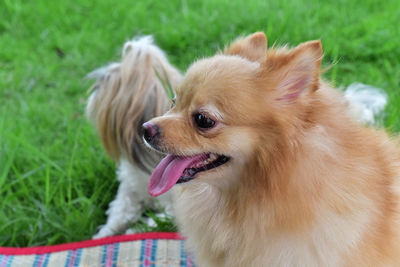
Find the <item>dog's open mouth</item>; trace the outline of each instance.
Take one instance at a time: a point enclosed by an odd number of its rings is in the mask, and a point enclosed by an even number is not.
[[[184,183],[194,179],[197,173],[210,170],[222,165],[229,161],[229,157],[212,153],[203,153],[198,155],[182,157],[174,155],[167,155],[154,170],[150,180],[149,187],[148,187],[150,195],[154,196],[158,196],[166,192],[174,185],[178,183]]]

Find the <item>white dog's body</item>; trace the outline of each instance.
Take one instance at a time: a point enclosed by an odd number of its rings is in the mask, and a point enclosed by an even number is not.
[[[108,217],[107,222],[93,238],[98,238],[123,233],[127,230],[131,223],[138,220],[146,207],[159,208],[160,204],[167,214],[172,214],[171,198],[169,194],[162,198],[153,198],[148,194],[147,187],[151,172],[161,159],[159,155],[149,150],[144,146],[139,129],[143,122],[164,113],[169,108],[170,102],[155,71],[164,79],[168,78],[172,86],[176,86],[181,79],[181,75],[177,69],[170,65],[164,53],[154,44],[150,35],[127,42],[124,45],[121,62],[110,64],[89,74],[89,78],[95,78],[96,82],[93,87],[93,91],[89,98],[86,110],[87,116],[95,125],[105,149],[118,165],[117,176],[120,183],[116,198],[111,203],[107,213]]]

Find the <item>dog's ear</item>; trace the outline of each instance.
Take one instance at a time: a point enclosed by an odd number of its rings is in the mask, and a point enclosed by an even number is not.
[[[263,68],[268,72],[270,76],[274,77],[277,81],[276,91],[278,95],[277,100],[290,101],[294,101],[306,92],[313,92],[319,88],[320,68],[323,55],[322,46],[320,40],[304,42],[295,48],[284,53],[268,53],[267,58],[263,63]]]
[[[262,32],[257,32],[244,38],[239,38],[234,41],[230,46],[224,49],[224,54],[229,55],[238,55],[248,59],[251,61],[259,61],[264,58],[266,54],[267,44],[267,40],[266,35]]]

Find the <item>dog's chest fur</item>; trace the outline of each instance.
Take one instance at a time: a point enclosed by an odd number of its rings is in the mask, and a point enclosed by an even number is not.
[[[353,253],[358,254],[357,246],[361,242],[369,228],[374,222],[374,211],[345,214],[341,215],[334,212],[327,211],[324,207],[318,207],[316,221],[310,226],[298,231],[290,231],[268,228],[269,222],[273,218],[267,214],[273,211],[262,210],[257,214],[250,211],[241,216],[239,220],[231,220],[233,211],[226,209],[226,204],[217,192],[208,185],[204,184],[194,188],[175,188],[175,196],[179,199],[176,203],[176,213],[178,222],[184,235],[188,236],[188,242],[189,248],[196,252],[199,266],[329,266],[351,266],[349,258],[353,258]],[[357,263],[368,265],[368,257],[362,260],[357,259]],[[381,266],[393,266],[385,263]]]

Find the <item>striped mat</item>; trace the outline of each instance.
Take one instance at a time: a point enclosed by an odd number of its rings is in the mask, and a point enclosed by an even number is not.
[[[188,267],[194,266],[191,256],[185,251],[185,242],[179,234],[175,233],[141,233],[135,234],[109,237],[100,239],[50,246],[23,248],[0,247],[0,267],[71,267],[81,267],[85,266],[96,267],[100,266],[109,267],[129,267],[133,266],[144,267],[173,267],[177,266]]]

